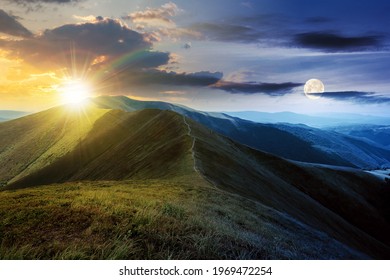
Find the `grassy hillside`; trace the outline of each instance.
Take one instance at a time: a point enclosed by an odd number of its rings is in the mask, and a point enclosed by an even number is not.
[[[239,144],[177,113],[152,109],[132,112],[117,110],[105,110],[89,107],[86,115],[72,114],[63,108],[58,108],[0,125],[0,131],[5,143],[0,151],[3,186],[0,192],[0,258],[79,258],[83,259],[130,258],[134,259],[197,258],[207,259],[266,258],[320,259],[337,258],[389,258],[389,189],[377,178],[365,173],[356,171],[338,171],[316,166],[293,163]]]
[[[65,107],[58,107],[42,112],[0,124],[0,163],[0,184],[16,181],[33,172],[37,171],[50,164],[59,158],[73,150],[76,146],[89,132],[92,128],[95,122],[109,111],[105,109],[99,109],[95,107],[88,107],[78,110]]]
[[[146,110],[129,113],[117,110],[113,110],[106,114],[95,123],[88,134],[67,154],[37,171],[33,172],[21,179],[11,182],[5,188],[24,188],[30,186],[80,180],[120,180],[132,178],[138,179],[143,178],[163,178],[169,176],[180,176],[193,170],[190,150],[192,142],[188,134],[188,129],[183,123],[183,118],[174,112],[155,110]]]
[[[323,233],[307,226],[282,213],[248,199],[213,188],[199,177],[193,176],[187,178],[160,180],[79,182],[58,184],[14,191],[0,191],[0,259],[341,259],[370,258],[351,249]]]
[[[295,164],[269,154],[263,153],[238,144],[205,128],[194,122],[190,122],[196,140],[194,147],[199,170],[215,185],[232,193],[236,193],[288,214],[309,225],[325,232],[341,241],[362,251],[380,258],[390,256],[390,241],[388,237],[390,233],[390,222],[388,202],[390,198],[390,190],[380,179],[358,170],[351,172]]]

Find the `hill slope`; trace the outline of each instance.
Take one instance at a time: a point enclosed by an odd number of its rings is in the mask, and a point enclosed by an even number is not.
[[[106,114],[109,110],[93,107],[89,107],[82,110],[74,110],[64,107],[59,107],[35,114],[0,124],[0,162],[2,163],[0,167],[0,185],[18,180],[25,176],[41,169],[73,150],[76,145],[88,134],[96,120]]]
[[[182,123],[182,117],[172,112],[156,110],[146,110],[129,113],[118,110],[112,110],[96,121],[88,135],[73,148],[70,152],[48,165],[19,180],[10,182],[7,188],[14,188],[45,184],[84,180],[96,181],[101,180],[123,180],[131,178],[146,178],[150,179],[166,177],[172,175],[178,176],[188,173],[191,156],[190,149],[192,144],[187,135],[186,127]]]
[[[321,230],[354,247],[366,252],[376,252],[381,251],[380,256],[389,256],[390,209],[388,203],[390,196],[390,189],[385,186],[384,182],[360,170],[343,171],[311,165],[290,162],[266,153],[260,152],[238,144],[213,132],[200,127],[196,123],[192,123],[195,140],[194,148],[198,164],[201,171],[213,184],[230,192],[236,193],[288,214],[313,227]]]
[[[208,193],[221,190],[233,200],[243,201],[251,215],[257,215],[258,208],[272,212],[268,228],[276,226],[280,232],[272,232],[278,236],[290,235],[292,241],[299,239],[302,232],[294,234],[294,229],[305,227],[316,242],[342,242],[343,248],[333,254],[326,249],[324,253],[327,257],[384,258],[389,258],[389,190],[380,179],[357,170],[341,171],[290,162],[266,153],[260,152],[239,144],[191,120],[173,112],[157,110],[144,110],[130,113],[119,110],[105,110],[89,108],[95,115],[95,122],[88,122],[81,135],[73,131],[80,131],[76,125],[66,127],[66,133],[62,134],[50,127],[63,127],[67,115],[54,119],[64,108],[56,108],[18,121],[0,129],[6,142],[12,145],[12,154],[19,157],[11,169],[2,164],[0,180],[9,182],[3,189],[16,189],[42,185],[51,185],[55,188],[66,188],[82,182],[79,188],[89,188],[108,180],[111,187],[115,189],[115,182],[120,185],[132,185],[127,180],[135,180],[143,184],[157,185],[160,191],[171,185],[184,187],[183,192],[198,187]],[[213,215],[221,214],[223,223],[228,223],[233,216],[236,225],[243,224],[239,235],[242,243],[244,234],[250,234],[252,247],[254,240],[260,239],[265,229],[246,228],[249,217],[233,207],[220,202]],[[44,161],[34,169],[22,169],[24,159],[39,158],[40,152],[62,140],[53,141],[57,135],[67,135],[69,143],[67,152],[56,153],[53,161]],[[29,131],[29,135],[37,135],[35,148],[22,156],[27,146],[22,131]],[[260,227],[265,220],[255,218],[255,224]],[[181,200],[182,195],[176,193],[172,199]],[[11,170],[14,177],[9,176],[4,170]],[[4,148],[2,153],[9,157],[9,152]],[[20,135],[21,142],[15,140],[15,135]],[[48,126],[43,119],[52,120]],[[3,208],[3,213],[8,213],[9,208]],[[20,190],[22,198],[27,192]],[[146,197],[142,203],[150,204]],[[205,223],[207,215],[200,217]],[[45,189],[45,194],[51,193],[49,189]],[[9,222],[13,218],[6,215]],[[199,200],[201,206],[206,202]],[[60,187],[53,184],[63,183]],[[237,216],[228,213],[236,212]],[[12,194],[6,194],[14,199]],[[13,132],[8,134],[3,131]]]

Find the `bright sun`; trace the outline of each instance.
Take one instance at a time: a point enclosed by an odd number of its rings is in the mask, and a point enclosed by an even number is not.
[[[80,105],[84,104],[87,98],[90,97],[91,91],[89,85],[85,82],[81,80],[66,80],[60,88],[60,90],[61,98],[63,103],[68,104]]]

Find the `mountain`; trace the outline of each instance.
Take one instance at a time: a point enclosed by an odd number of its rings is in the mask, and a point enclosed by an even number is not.
[[[114,109],[103,109],[90,106],[82,112],[69,110],[62,106],[0,125],[0,160],[0,179],[3,183],[3,190],[0,194],[2,225],[0,231],[5,237],[1,245],[15,244],[13,237],[16,233],[30,235],[29,239],[19,238],[20,246],[33,252],[37,246],[44,256],[63,258],[70,242],[74,248],[82,248],[89,241],[98,247],[83,249],[81,256],[88,258],[88,252],[102,252],[99,247],[112,252],[115,241],[130,247],[114,249],[132,252],[135,257],[153,258],[149,254],[133,253],[146,247],[150,252],[164,256],[170,251],[205,258],[298,258],[389,258],[389,187],[381,180],[365,172],[354,169],[340,170],[308,164],[295,163],[238,143],[185,116],[168,110],[147,109],[130,112]],[[0,252],[12,252],[12,247],[1,247]],[[193,217],[197,217],[190,224],[186,222]],[[185,251],[177,251],[182,244]],[[56,246],[52,240],[60,240]],[[112,236],[113,229],[118,233]],[[26,217],[24,224],[21,217]],[[208,247],[215,249],[212,253]]]
[[[95,104],[102,108],[111,109],[119,109],[131,112],[136,110],[145,109],[152,109],[171,110],[190,118],[204,125],[213,130],[238,142],[258,150],[264,151],[288,159],[305,162],[373,169],[390,166],[390,151],[381,146],[373,145],[369,142],[342,134],[313,128],[303,125],[279,124],[269,124],[257,123],[232,117],[221,113],[210,113],[197,111],[186,107],[163,102],[138,101],[122,96],[103,96],[90,100]]]
[[[33,162],[40,162],[40,169],[25,171],[9,180],[7,188],[14,188],[82,180],[96,181],[101,180],[119,180],[147,178],[151,179],[167,177],[173,174],[177,176],[188,169],[182,162],[186,157],[184,153],[191,148],[191,143],[187,136],[187,130],[182,124],[183,120],[182,116],[158,110],[146,110],[129,113],[118,110],[109,111],[98,109],[94,111],[100,118],[96,120],[88,132],[84,128],[85,134],[77,135],[79,129],[68,129],[69,132],[76,133],[78,141],[68,147],[71,147],[66,154],[50,154],[54,161],[41,160],[41,155],[33,154],[40,157]],[[51,150],[57,150],[58,141],[54,141]],[[21,152],[15,149],[15,153]],[[192,157],[189,153],[187,157]]]
[[[390,149],[390,125],[352,125],[348,126],[344,126],[332,127],[328,129],[336,132],[355,137],[362,139],[369,140],[369,141],[377,144],[386,149]]]
[[[0,110],[0,122],[1,122],[22,117],[29,114],[28,112],[16,111],[4,110]]]
[[[273,123],[271,124],[279,123],[302,124],[313,127],[322,128],[351,125],[358,125],[362,124],[373,125],[385,125],[390,123],[390,118],[375,116],[371,116],[355,114],[346,114],[348,113],[340,114],[323,114],[311,115],[299,114],[291,112],[282,112],[272,113],[253,111],[239,111],[237,112],[224,112],[225,114],[247,120],[264,123]]]
[[[0,162],[3,163],[0,169],[0,184],[4,184],[4,182],[12,182],[38,170],[45,166],[50,164],[58,158],[68,153],[89,133],[95,121],[108,112],[110,110],[99,109],[91,107],[85,109],[85,111],[77,111],[64,107],[60,107],[6,122],[0,124]]]
[[[389,167],[390,150],[383,146],[363,138],[352,135],[346,135],[333,130],[326,130],[308,127],[304,125],[300,126],[285,124],[277,124],[276,127],[282,130],[290,133],[298,137],[305,139],[311,143],[313,147],[324,152],[337,155],[342,158],[347,159],[355,167],[371,169]]]
[[[334,220],[328,223],[323,215],[326,211],[326,218],[334,215],[321,207],[324,207],[342,216],[346,220],[351,221],[351,219],[368,222],[374,216],[388,217],[388,207],[385,206],[389,191],[380,187],[375,191],[385,196],[381,199],[370,197],[365,186],[379,186],[375,179],[357,170],[339,170],[290,162],[266,153],[260,152],[238,144],[222,136],[216,137],[210,142],[210,136],[214,133],[206,130],[196,130],[199,126],[195,126],[195,153],[198,157],[200,169],[208,179],[218,186],[223,186],[225,189],[249,198],[255,199],[271,207],[282,211],[307,222],[310,215],[313,220],[312,226],[318,228],[320,224],[326,224],[325,228],[332,224],[339,224]],[[378,204],[381,214],[365,212],[366,218],[356,215],[350,207],[355,203],[357,198],[361,206],[366,205],[367,209],[372,208],[366,204],[367,200]],[[377,234],[381,235],[381,240],[388,240],[378,229]],[[361,228],[371,228],[376,222],[370,226],[361,224]],[[343,230],[338,227],[335,231],[339,233]],[[383,224],[386,228],[386,221],[382,219]],[[212,157],[219,160],[208,160]],[[318,211],[318,216],[313,212]],[[347,235],[352,239],[352,234]]]

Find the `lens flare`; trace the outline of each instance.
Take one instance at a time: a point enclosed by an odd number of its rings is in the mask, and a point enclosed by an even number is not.
[[[91,90],[89,86],[85,81],[79,80],[66,80],[60,88],[59,92],[60,91],[62,102],[66,104],[81,105],[83,105],[87,99],[91,94]]]

